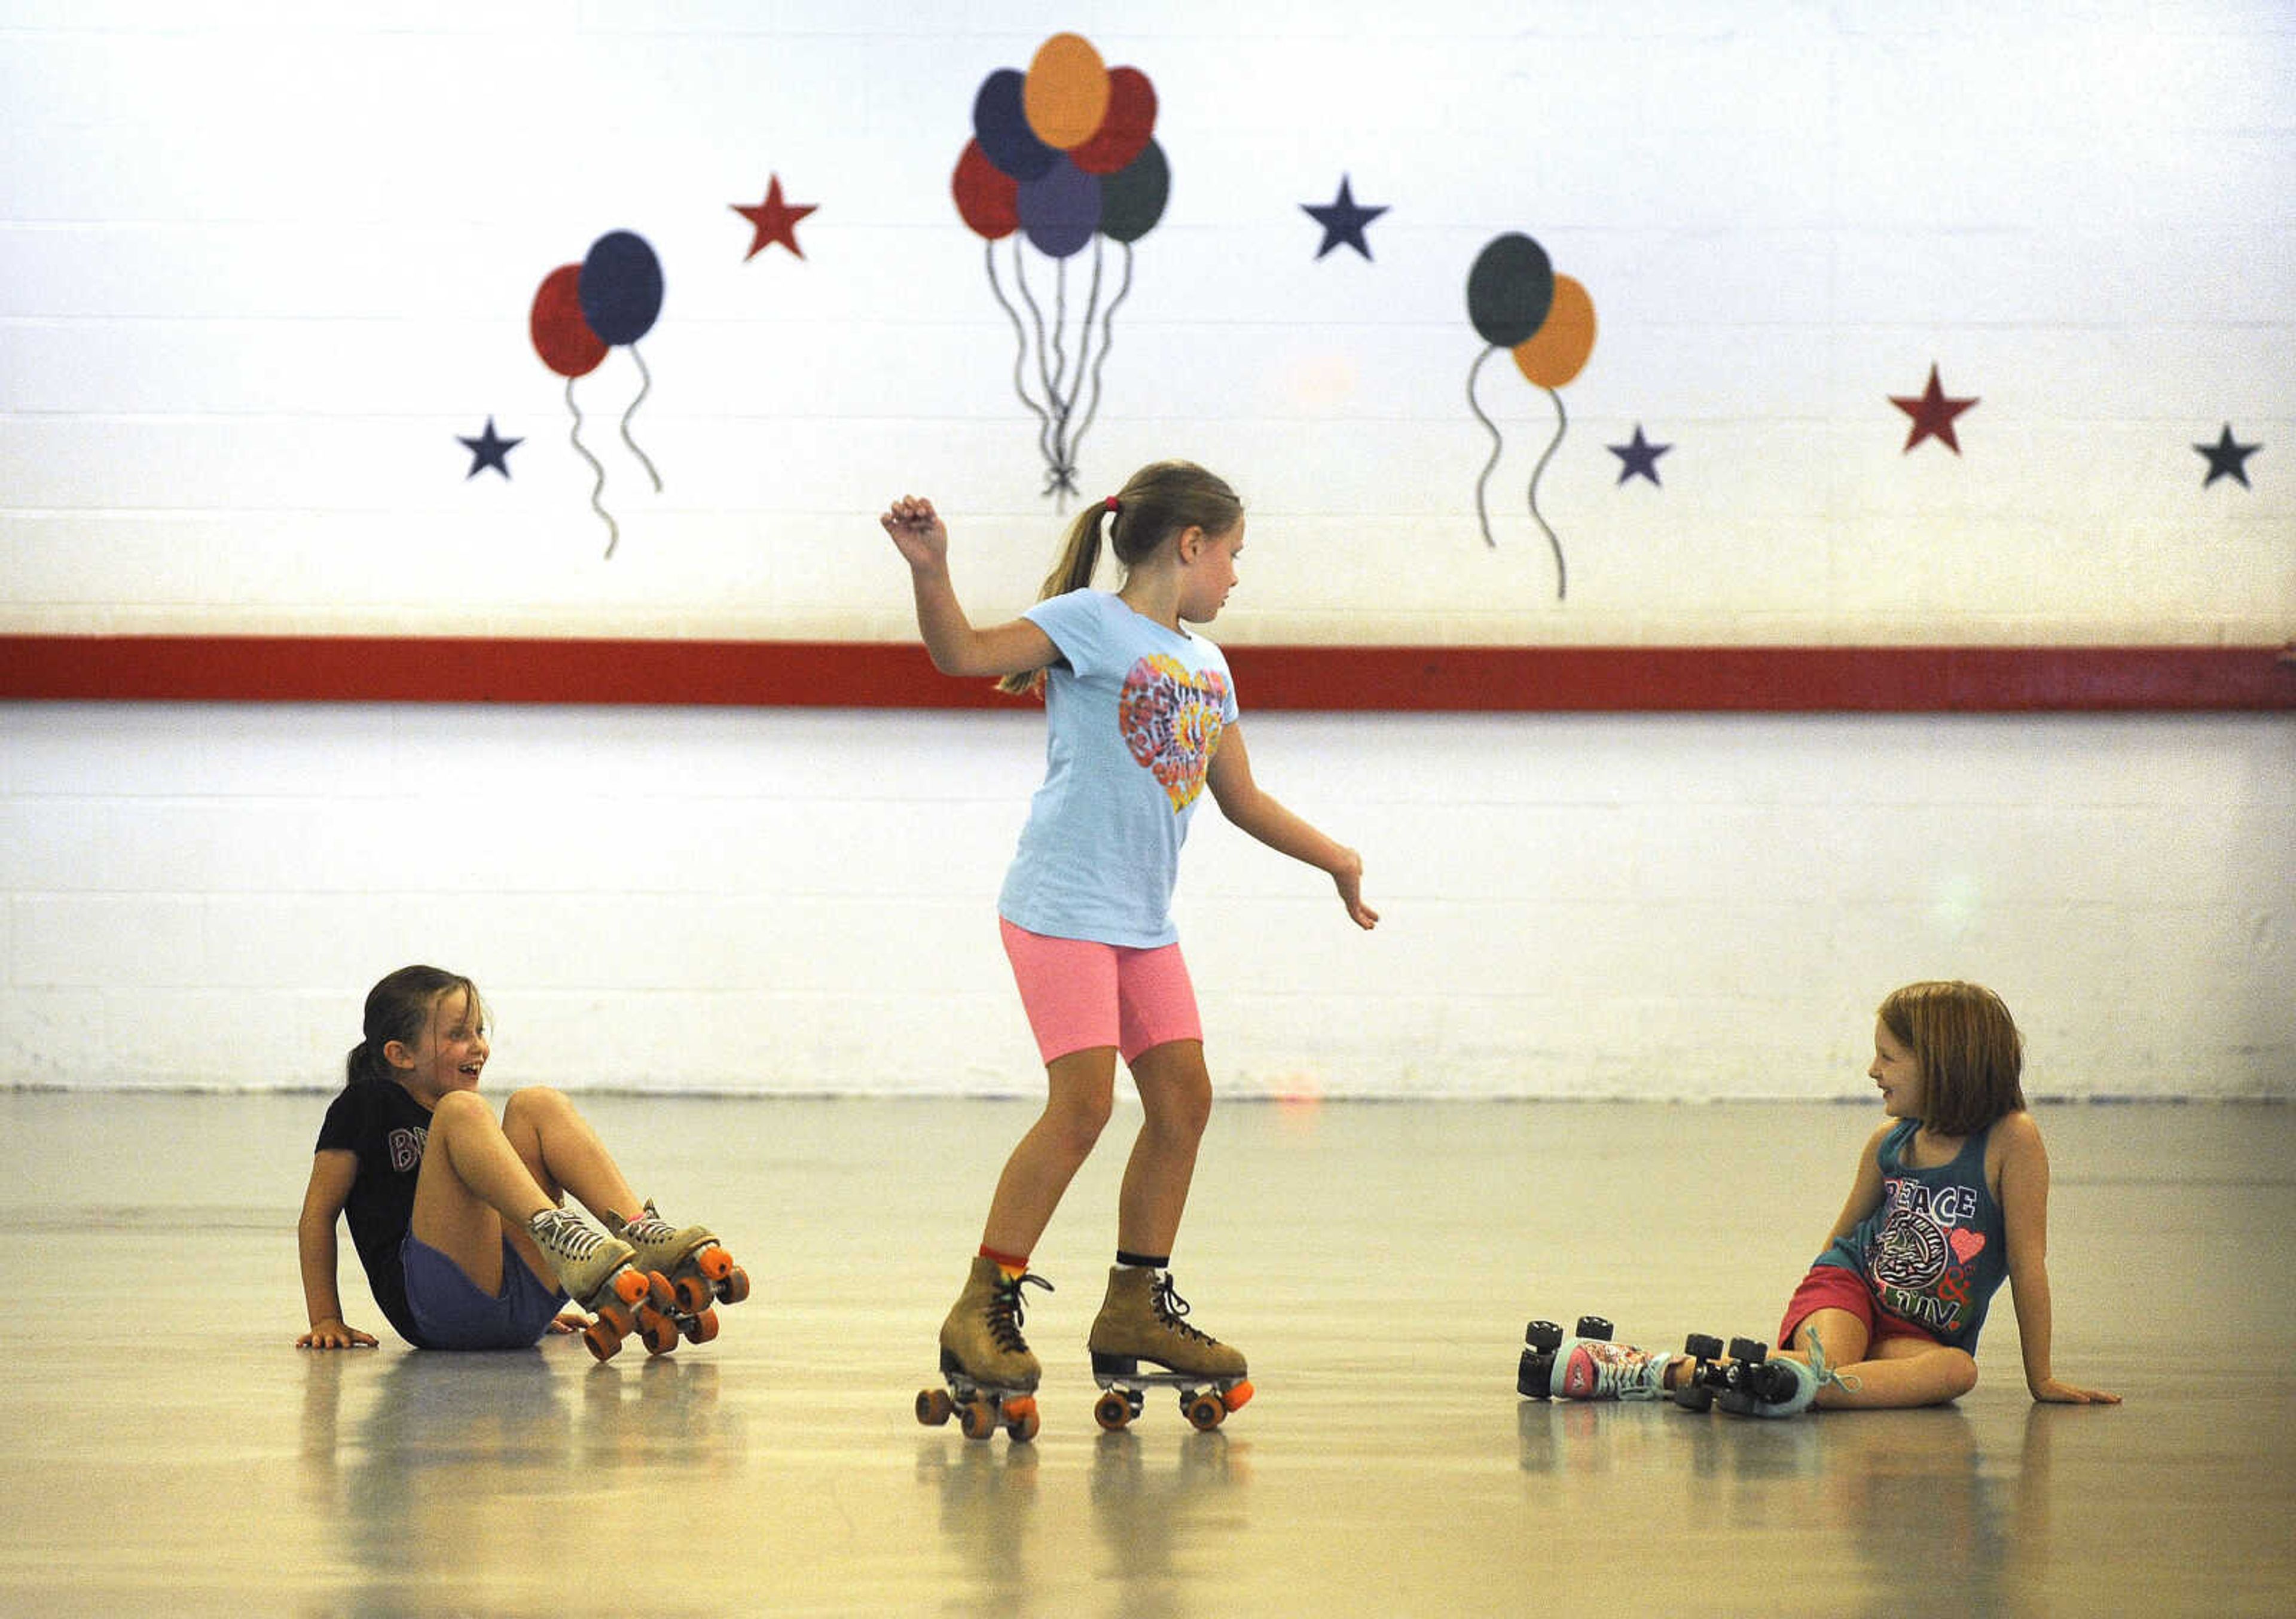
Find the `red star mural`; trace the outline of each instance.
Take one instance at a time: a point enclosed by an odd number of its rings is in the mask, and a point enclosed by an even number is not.
[[[795,225],[816,210],[817,205],[794,205],[784,201],[777,173],[772,177],[765,201],[757,205],[729,205],[750,222],[754,228],[753,240],[745,257],[745,262],[773,243],[779,242],[801,259],[804,256],[796,238]]]
[[[1908,453],[1926,438],[1935,436],[1958,456],[1960,453],[1954,426],[1955,418],[1980,401],[1977,398],[1957,399],[1947,396],[1941,387],[1938,367],[1933,362],[1925,391],[1919,397],[1890,396],[1891,403],[1909,415],[1914,423],[1904,449]]]

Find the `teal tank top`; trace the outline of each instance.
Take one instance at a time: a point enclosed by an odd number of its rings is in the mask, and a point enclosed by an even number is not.
[[[1973,1353],[1990,1300],[2008,1274],[2005,1217],[1985,1179],[1985,1153],[1990,1126],[1966,1138],[1953,1161],[1932,1168],[1908,1167],[1904,1160],[1921,1122],[1906,1119],[1885,1137],[1876,1155],[1882,1175],[1882,1195],[1875,1210],[1849,1235],[1836,1241],[1816,1262],[1857,1270],[1873,1288],[1883,1310],[1933,1335],[1942,1343]]]

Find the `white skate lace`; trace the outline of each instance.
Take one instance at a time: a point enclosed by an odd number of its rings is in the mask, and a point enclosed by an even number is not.
[[[1189,1313],[1189,1305],[1176,1291],[1169,1273],[1159,1273],[1152,1296],[1153,1308],[1160,1324],[1184,1338],[1206,1344],[1218,1344],[1217,1340],[1207,1334],[1186,1324],[1181,1318]]]
[[[541,1214],[532,1229],[537,1239],[570,1262],[578,1263],[597,1251],[606,1239],[604,1235],[589,1228],[564,1210],[553,1210]]]
[[[1003,1275],[993,1294],[988,1312],[988,1327],[999,1349],[1022,1353],[1029,1352],[1020,1329],[1025,1317],[1021,1286],[1029,1284],[1054,1292],[1053,1285],[1039,1276],[1026,1272],[1015,1275]]]

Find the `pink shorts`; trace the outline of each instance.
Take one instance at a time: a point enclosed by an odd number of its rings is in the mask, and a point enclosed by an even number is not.
[[[1000,933],[1042,1060],[1048,1064],[1059,1057],[1088,1048],[1115,1047],[1128,1065],[1140,1053],[1176,1040],[1201,1040],[1201,1026],[1190,978],[1177,943],[1148,949],[1037,935],[1000,918]]]
[[[1907,1320],[1882,1311],[1872,1288],[1859,1272],[1841,1266],[1820,1264],[1812,1267],[1791,1299],[1779,1330],[1778,1347],[1793,1346],[1796,1333],[1810,1315],[1822,1309],[1840,1310],[1861,1319],[1868,1333],[1868,1351],[1890,1338],[1909,1337],[1937,1344],[1936,1335]]]

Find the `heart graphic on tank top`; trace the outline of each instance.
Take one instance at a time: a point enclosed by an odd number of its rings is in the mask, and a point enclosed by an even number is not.
[[[1986,1246],[1986,1237],[1981,1233],[1956,1228],[1948,1232],[1948,1242],[1957,1259],[1965,1266]]]
[[[1201,792],[1210,757],[1224,730],[1228,692],[1225,678],[1217,670],[1192,671],[1169,655],[1155,654],[1139,659],[1128,674],[1119,703],[1119,724],[1133,759],[1152,772],[1164,790],[1176,814],[1193,803]]]

